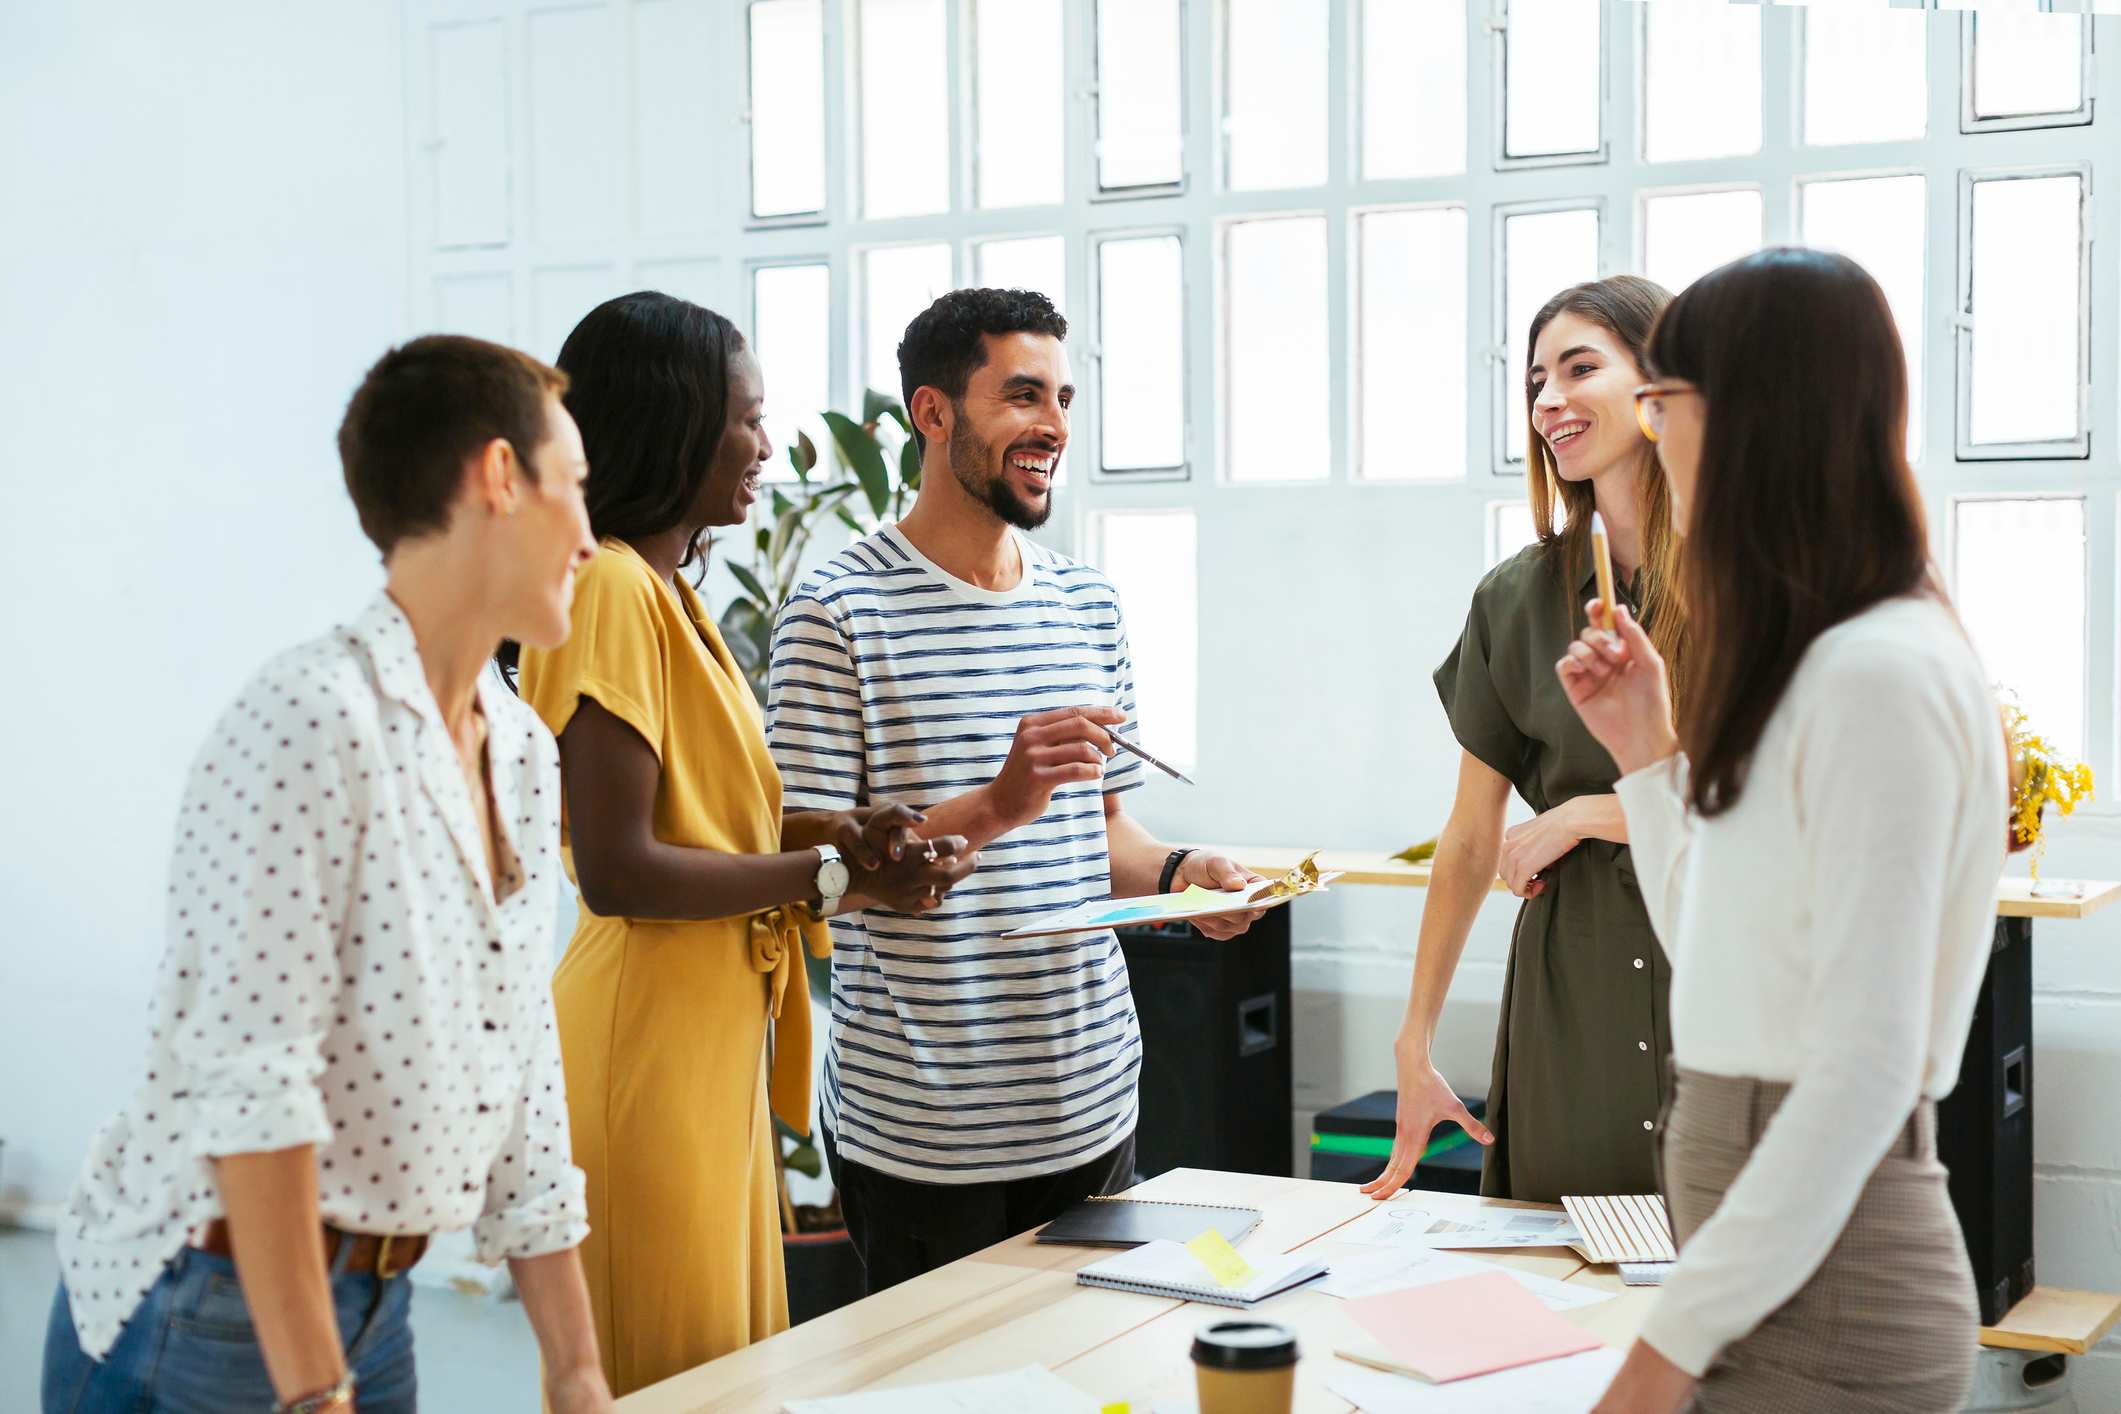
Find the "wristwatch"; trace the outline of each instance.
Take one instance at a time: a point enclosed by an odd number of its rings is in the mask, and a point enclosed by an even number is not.
[[[1172,851],[1165,862],[1160,876],[1158,888],[1158,893],[1170,893],[1178,871],[1186,857],[1198,850],[1192,848],[1180,848]]]
[[[820,901],[818,911],[820,917],[832,917],[837,911],[841,900],[848,891],[851,883],[851,872],[833,845],[817,845],[820,863],[815,876],[815,885]]]

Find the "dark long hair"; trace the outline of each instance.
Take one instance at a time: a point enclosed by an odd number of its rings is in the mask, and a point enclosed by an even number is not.
[[[712,310],[660,292],[639,291],[608,300],[585,315],[565,340],[556,362],[568,381],[562,401],[579,429],[589,467],[584,493],[593,534],[630,540],[662,533],[682,524],[698,500],[726,425],[730,364],[746,343],[732,322]],[[495,659],[512,687],[519,657],[518,645],[505,641]],[[688,541],[679,568],[701,558],[704,526]]]
[[[660,292],[640,291],[610,299],[585,315],[564,342],[556,362],[570,380],[564,403],[580,430],[590,470],[584,492],[594,535],[631,539],[662,533],[680,525],[695,505],[726,425],[730,364],[746,343],[732,322],[712,310]],[[686,546],[680,568],[698,558],[703,530]]]
[[[1845,256],[1786,246],[1756,252],[1700,278],[1669,304],[1652,334],[1647,355],[1655,377],[1684,379],[1701,390],[1705,422],[1698,475],[1687,517],[1682,576],[1696,639],[1692,689],[1679,705],[1679,735],[1691,759],[1691,804],[1706,817],[1736,805],[1761,736],[1809,646],[1824,631],[1885,600],[1916,592],[1935,592],[1921,495],[1906,456],[1907,375],[1901,341],[1884,295],[1869,274]]]
[[[1668,666],[1674,698],[1682,696],[1687,666],[1688,617],[1679,573],[1680,539],[1673,528],[1668,484],[1652,445],[1645,439],[1641,443],[1638,481],[1643,549],[1641,606],[1643,622]],[[1532,406],[1528,395],[1527,490],[1533,522],[1543,548],[1562,579],[1571,601],[1571,622],[1581,621],[1582,607],[1575,596],[1589,565],[1591,519],[1596,496],[1591,482],[1569,482],[1559,476],[1550,448],[1531,420]],[[1539,336],[1551,321],[1568,313],[1598,325],[1619,340],[1638,369],[1647,369],[1646,345],[1652,328],[1672,297],[1663,286],[1639,276],[1621,275],[1572,286],[1550,299],[1533,318],[1526,341],[1527,384]],[[1554,527],[1556,505],[1563,509],[1562,526]]]

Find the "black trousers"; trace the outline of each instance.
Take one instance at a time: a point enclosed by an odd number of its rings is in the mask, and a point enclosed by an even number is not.
[[[820,1126],[824,1148],[853,1245],[865,1268],[865,1294],[874,1294],[1047,1222],[1087,1196],[1113,1194],[1133,1184],[1135,1140],[1131,1132],[1117,1146],[1076,1169],[1023,1179],[971,1184],[930,1184],[898,1178],[842,1158],[831,1133]]]

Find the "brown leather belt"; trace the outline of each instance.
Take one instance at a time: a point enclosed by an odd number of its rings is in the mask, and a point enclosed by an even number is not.
[[[323,1223],[321,1231],[327,1268],[334,1267],[343,1244],[352,1243],[344,1270],[364,1275],[371,1274],[387,1280],[410,1270],[425,1253],[430,1239],[424,1235],[383,1235],[350,1233]],[[226,1220],[216,1219],[205,1227],[190,1245],[210,1254],[233,1259],[233,1252]]]

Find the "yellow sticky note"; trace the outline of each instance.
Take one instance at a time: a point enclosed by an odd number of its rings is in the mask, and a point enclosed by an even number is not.
[[[1101,1407],[1099,1414],[1130,1414],[1130,1406],[1128,1401],[1122,1401],[1107,1404]]]
[[[1256,1276],[1256,1272],[1216,1229],[1210,1228],[1185,1244],[1186,1248],[1208,1271],[1220,1286],[1227,1288],[1241,1287]]]

